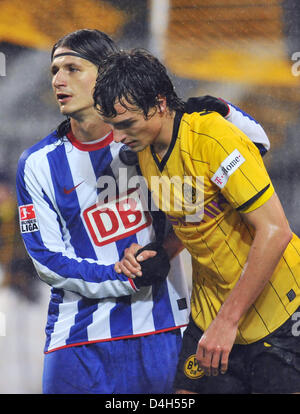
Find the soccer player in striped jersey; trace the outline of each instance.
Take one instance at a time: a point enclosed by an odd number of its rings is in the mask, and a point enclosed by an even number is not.
[[[138,288],[130,279],[114,270],[115,263],[122,258],[124,250],[134,242],[144,246],[169,230],[167,222],[159,213],[155,216],[143,211],[135,192],[127,193],[129,179],[137,175],[136,156],[132,159],[125,145],[114,143],[111,128],[101,121],[93,105],[92,93],[97,74],[97,67],[106,55],[118,49],[112,39],[102,32],[83,29],[70,34],[59,40],[53,48],[51,60],[52,85],[61,113],[68,118],[56,130],[23,153],[19,161],[17,176],[17,190],[21,232],[28,252],[32,259],[41,280],[52,286],[46,330],[43,384],[43,393],[88,393],[111,394],[170,392],[175,371],[174,363],[177,359],[182,339],[182,329],[187,326],[189,311],[189,283],[178,256],[173,259],[168,277],[164,282]],[[103,211],[101,196],[107,183],[118,188],[117,199],[108,201]],[[136,208],[127,209],[132,203]]]
[[[130,146],[133,151],[138,152],[140,167],[156,203],[168,216],[178,237],[191,254],[193,266],[193,288],[191,302],[191,320],[184,334],[183,345],[175,383],[176,392],[217,393],[286,393],[299,392],[300,369],[299,336],[294,334],[293,325],[299,316],[300,294],[300,239],[292,232],[256,145],[239,129],[212,110],[188,113],[183,106],[178,110],[178,98],[165,68],[155,57],[144,51],[135,50],[130,52],[120,52],[110,56],[100,67],[94,94],[95,105],[102,119],[112,127],[115,141]],[[138,261],[134,257],[134,246],[121,262],[116,264],[116,270],[137,275]],[[192,191],[186,194],[183,190],[187,178]]]

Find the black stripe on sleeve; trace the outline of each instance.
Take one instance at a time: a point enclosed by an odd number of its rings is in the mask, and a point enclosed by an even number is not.
[[[253,197],[249,200],[237,208],[237,211],[241,211],[246,209],[250,206],[257,200],[261,197],[270,186],[270,184],[269,183],[266,187],[259,192]]]

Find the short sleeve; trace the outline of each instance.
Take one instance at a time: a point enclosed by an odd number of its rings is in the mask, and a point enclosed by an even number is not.
[[[234,208],[245,212],[250,211],[260,206],[270,198],[274,191],[272,184],[259,151],[253,143],[242,131],[219,116],[216,116],[210,126],[208,137],[206,140],[207,159],[209,163],[209,170],[210,180],[214,185],[218,187],[223,195]]]

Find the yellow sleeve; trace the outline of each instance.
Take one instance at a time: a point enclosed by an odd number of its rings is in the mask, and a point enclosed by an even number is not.
[[[205,133],[204,148],[206,160],[209,164],[209,179],[212,185],[218,187],[229,203],[235,208],[244,212],[253,210],[263,204],[270,198],[274,191],[270,178],[267,172],[258,149],[252,141],[241,131],[231,123],[227,121],[217,114],[212,114],[207,116],[207,120],[205,123]]]
[[[272,184],[270,184],[267,188],[263,190],[263,192],[258,194],[258,197],[253,200],[249,200],[246,204],[245,206],[241,206],[238,210],[244,213],[247,213],[253,211],[264,204],[264,203],[270,199],[270,198],[274,193],[274,188]]]

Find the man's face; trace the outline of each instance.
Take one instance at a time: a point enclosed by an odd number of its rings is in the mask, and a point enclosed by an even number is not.
[[[60,47],[56,49],[51,66],[52,80],[52,86],[62,114],[70,116],[81,114],[94,109],[94,104],[92,95],[97,75],[97,68],[93,63],[79,57],[67,55],[58,57],[54,56],[67,52],[73,52],[69,49],[64,47]]]
[[[162,128],[162,118],[158,108],[152,108],[149,113],[148,119],[145,119],[144,114],[142,111],[131,105],[127,105],[129,109],[124,108],[119,102],[115,106],[117,113],[116,117],[109,118],[102,116],[101,117],[103,121],[111,126],[113,130],[114,142],[121,142],[131,148],[132,151],[137,152],[141,151],[149,145],[154,144],[159,139]]]

